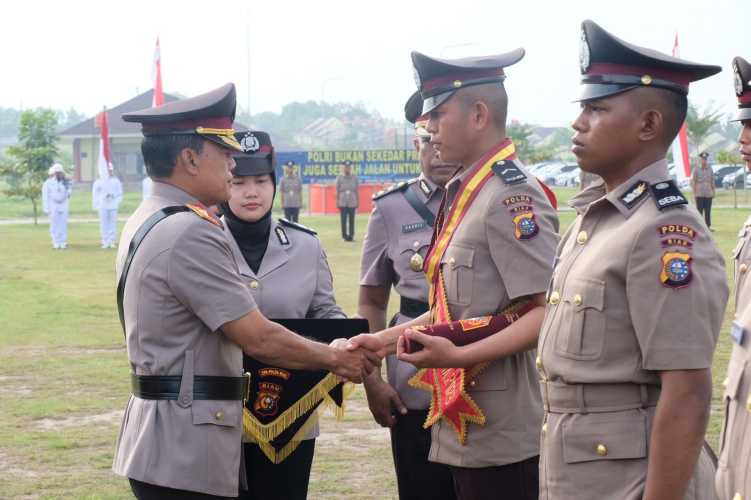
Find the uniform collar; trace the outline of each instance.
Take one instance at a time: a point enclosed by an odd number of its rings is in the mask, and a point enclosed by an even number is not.
[[[204,206],[197,198],[178,187],[161,181],[154,181],[153,184],[152,196],[163,198],[178,204],[197,204],[200,206]]]
[[[417,183],[417,190],[426,203],[435,197],[441,197],[444,190],[434,182],[427,178],[424,173],[421,173],[418,178]]]
[[[606,192],[604,180],[600,179],[570,200],[569,204],[580,214],[586,211],[588,207],[606,201],[615,207],[624,217],[629,218],[644,201],[651,196],[649,192],[649,185],[670,180],[666,159],[661,159],[647,166],[639,171],[612,191]]]

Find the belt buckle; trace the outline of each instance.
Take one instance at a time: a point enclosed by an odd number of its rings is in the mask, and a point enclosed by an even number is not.
[[[247,402],[250,396],[251,382],[251,372],[244,372],[243,375],[244,382],[243,383],[243,403]]]

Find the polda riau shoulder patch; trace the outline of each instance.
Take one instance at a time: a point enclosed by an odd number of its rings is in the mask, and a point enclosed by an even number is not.
[[[516,240],[526,240],[534,238],[539,232],[539,226],[532,211],[528,211],[515,214],[517,215],[512,214],[512,218],[514,225],[514,232]]]
[[[652,184],[649,187],[658,209],[662,211],[668,208],[688,204],[688,200],[683,195],[673,180],[669,180]]]
[[[628,209],[632,208],[642,199],[648,194],[648,183],[640,180],[633,184],[619,199],[624,206]]]
[[[494,173],[504,181],[508,185],[513,185],[526,182],[527,178],[526,174],[511,160],[500,160],[491,167]]]
[[[194,213],[203,219],[219,227],[223,227],[222,222],[214,217],[203,207],[198,205],[190,204],[186,204],[186,208],[187,207]]]

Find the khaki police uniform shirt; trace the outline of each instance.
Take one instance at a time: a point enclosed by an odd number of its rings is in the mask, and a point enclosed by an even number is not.
[[[242,349],[222,334],[221,325],[240,318],[256,308],[254,300],[239,273],[240,264],[221,228],[191,212],[171,215],[158,223],[143,241],[132,262],[125,287],[124,306],[127,350],[131,371],[141,375],[182,375],[181,390],[178,400],[148,400],[130,397],[125,411],[113,463],[114,473],[151,484],[223,496],[237,496],[240,475],[242,420],[242,401],[193,400],[192,383],[194,375],[223,376],[242,376]],[[155,181],[152,196],[143,201],[125,225],[119,245],[116,269],[119,278],[131,239],[137,230],[150,215],[167,206],[199,203],[194,197],[171,185]]]
[[[603,181],[596,183],[570,201],[579,214],[560,242],[538,349],[544,401],[552,402],[551,394],[570,394],[562,402],[559,397],[545,416],[540,471],[541,499],[641,500],[646,480],[648,448],[656,402],[659,397],[660,371],[710,368],[728,294],[723,259],[695,209],[687,205],[670,206],[684,199],[676,189],[671,195],[666,161],[662,160],[646,167],[616,189],[606,194]],[[712,467],[707,456],[703,454],[686,498],[710,498]],[[654,184],[657,196],[649,191]]]
[[[749,217],[738,234],[738,241],[733,252],[735,280],[735,297],[736,311],[730,333],[733,344],[733,348],[724,385],[723,399],[725,407],[723,428],[720,440],[720,454],[716,481],[717,485],[717,493],[721,499],[743,500],[751,498],[751,431],[751,353],[751,282],[748,278],[751,262],[751,217]]]
[[[557,215],[538,183],[519,162],[515,162],[527,178],[521,183],[509,185],[496,174],[483,186],[459,225],[440,262],[451,316],[455,320],[499,313],[516,299],[545,292],[551,276],[557,241],[558,221]],[[542,406],[533,350],[493,361],[474,379],[467,382],[467,391],[487,418],[484,426],[469,424],[465,445],[460,444],[452,427],[441,420],[432,426],[432,442],[428,460],[456,466],[475,468],[502,465],[519,462],[539,454],[539,428],[542,417]],[[513,220],[514,213],[533,212],[536,230],[522,235]],[[460,184],[478,166],[474,166],[453,179],[447,185],[447,203],[453,204]]]
[[[289,176],[284,175],[280,181],[279,187],[282,197],[282,208],[300,208],[302,205],[302,181],[298,175]]]
[[[715,188],[713,170],[708,164],[705,169],[700,166],[694,168],[691,178],[691,184],[695,197],[711,198],[715,196]]]
[[[247,284],[260,312],[269,319],[302,319],[347,318],[336,302],[333,289],[333,278],[323,249],[319,239],[314,235],[290,225],[281,224],[272,219],[268,244],[257,273],[254,273],[245,260],[240,249],[229,228],[225,225],[224,231],[230,242],[234,258],[239,264],[239,271],[243,281]],[[305,439],[315,438],[320,433],[317,423],[307,435]]]
[[[406,199],[403,192],[398,189],[374,200],[362,251],[360,273],[360,286],[394,287],[399,296],[428,303],[428,285],[422,268],[416,271],[411,267],[411,260],[416,253],[424,259],[431,240],[433,227],[428,225]],[[386,360],[388,381],[397,391],[406,407],[412,410],[425,410],[429,408],[430,394],[426,391],[411,387],[407,382],[418,370],[412,365],[398,360],[395,355],[389,355]],[[423,204],[435,215],[439,208],[443,191],[422,174],[406,188],[412,190]],[[413,318],[397,313],[395,324],[403,323]]]
[[[359,188],[359,182],[356,175],[352,174],[353,175],[339,175],[336,180],[337,206],[339,208],[356,208],[359,204],[359,196],[358,192]]]

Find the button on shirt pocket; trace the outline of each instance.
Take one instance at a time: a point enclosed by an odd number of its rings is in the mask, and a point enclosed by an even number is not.
[[[474,249],[456,245],[452,245],[446,251],[441,262],[444,281],[448,302],[465,306],[470,304],[472,295],[474,273],[473,269]]]
[[[556,340],[556,351],[559,355],[569,358],[580,360],[594,360],[600,358],[604,347],[606,328],[606,316],[604,312],[605,296],[605,283],[599,280],[583,278],[569,278],[560,297],[558,323],[555,327],[558,333]]]
[[[193,424],[212,424],[225,427],[235,427],[239,426],[242,420],[242,406],[239,401],[203,400],[194,400],[192,406]]]
[[[400,273],[400,277],[407,280],[414,279],[425,279],[422,267],[430,241],[430,237],[432,233],[424,232],[425,234],[417,233],[401,237],[398,242],[398,252],[396,267]]]
[[[647,445],[647,430],[646,415],[636,410],[632,412],[620,412],[616,414],[599,414],[577,415],[575,420],[563,424],[563,453],[565,462],[569,464],[605,460],[639,459],[646,457]]]

